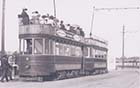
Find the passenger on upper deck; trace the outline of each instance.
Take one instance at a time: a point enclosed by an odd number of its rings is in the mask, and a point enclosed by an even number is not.
[[[67,24],[66,27],[66,28],[69,32],[71,26],[69,25],[71,24]]]
[[[28,25],[30,20],[29,21],[29,16],[26,12],[27,10],[25,7],[22,11],[21,15],[22,19],[23,26],[24,25]]]
[[[39,19],[40,21],[39,17],[40,19],[40,15],[38,11],[34,11],[33,13],[32,11],[32,15],[31,24],[39,24],[40,23]]]
[[[51,25],[52,26],[56,25],[54,23],[54,17],[53,16],[49,16],[49,18],[47,24]]]
[[[54,19],[53,19],[55,27],[59,27],[58,22],[59,24],[59,21],[55,16]]]
[[[73,33],[76,33],[76,31],[75,31],[73,26],[70,25],[70,30],[69,31]]]
[[[83,28],[78,29],[80,30],[80,35],[83,37],[85,37],[85,34],[83,30],[81,29]]]
[[[75,31],[76,29],[76,34],[80,35],[80,27],[76,27],[76,28]]]
[[[64,26],[63,21],[60,21],[60,29],[66,30],[65,25]]]
[[[47,20],[48,22],[47,17],[46,15],[42,15],[40,20],[40,24],[47,24]]]
[[[19,25],[23,25],[22,18],[21,14],[18,14],[19,24]]]

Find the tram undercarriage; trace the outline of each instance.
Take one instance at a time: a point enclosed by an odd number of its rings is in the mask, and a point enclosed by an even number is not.
[[[73,57],[59,56],[49,56],[51,55],[45,56],[46,55],[42,56],[38,55],[33,56],[27,55],[23,55],[25,56],[19,56],[19,58],[21,58],[19,62],[20,62],[19,66],[20,71],[19,76],[20,74],[21,79],[28,80],[40,81],[57,80],[67,79],[72,78],[76,78],[76,77],[92,75],[105,73],[107,72],[107,68],[106,67],[100,68],[102,67],[98,68],[91,67],[84,65],[86,66],[82,66],[82,62],[81,64],[82,58]],[[104,63],[106,63],[105,61]],[[92,64],[94,64],[93,62]],[[83,67],[85,68],[82,68]]]

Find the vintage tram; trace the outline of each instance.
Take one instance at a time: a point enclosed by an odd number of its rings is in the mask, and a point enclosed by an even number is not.
[[[31,24],[27,25],[19,25],[19,49],[20,53],[18,57],[19,72],[19,76],[25,78],[35,78],[38,80],[57,79],[61,79],[75,77],[83,75],[98,74],[107,72],[107,51],[108,51],[107,47],[107,43],[106,41],[95,38],[85,38],[84,36],[71,32],[70,31],[61,29],[58,27],[53,26],[49,24]]]

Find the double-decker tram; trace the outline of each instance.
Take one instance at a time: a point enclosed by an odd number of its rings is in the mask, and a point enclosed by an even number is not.
[[[86,75],[103,73],[107,72],[107,50],[108,52],[107,46],[107,42],[106,42],[102,40],[91,38],[85,38],[84,36],[84,32],[82,31],[76,31],[74,32],[70,30],[65,30],[60,28],[56,26],[53,26],[49,24],[43,24],[37,23],[35,24],[19,25],[19,48],[20,54],[18,58],[19,71],[19,75],[20,77],[29,78],[37,78],[37,80],[59,79],[63,79],[67,78],[76,77],[83,75]]]

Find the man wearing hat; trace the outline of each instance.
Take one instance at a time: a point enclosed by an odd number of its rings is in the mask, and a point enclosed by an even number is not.
[[[7,55],[3,55],[1,59],[2,74],[1,81],[2,82],[4,82],[4,78],[7,80],[5,81],[10,81],[8,79],[8,75],[9,65]]]
[[[29,23],[29,15],[26,13],[27,9],[25,7],[22,11],[21,15],[22,19],[23,26],[24,25],[28,25]]]

